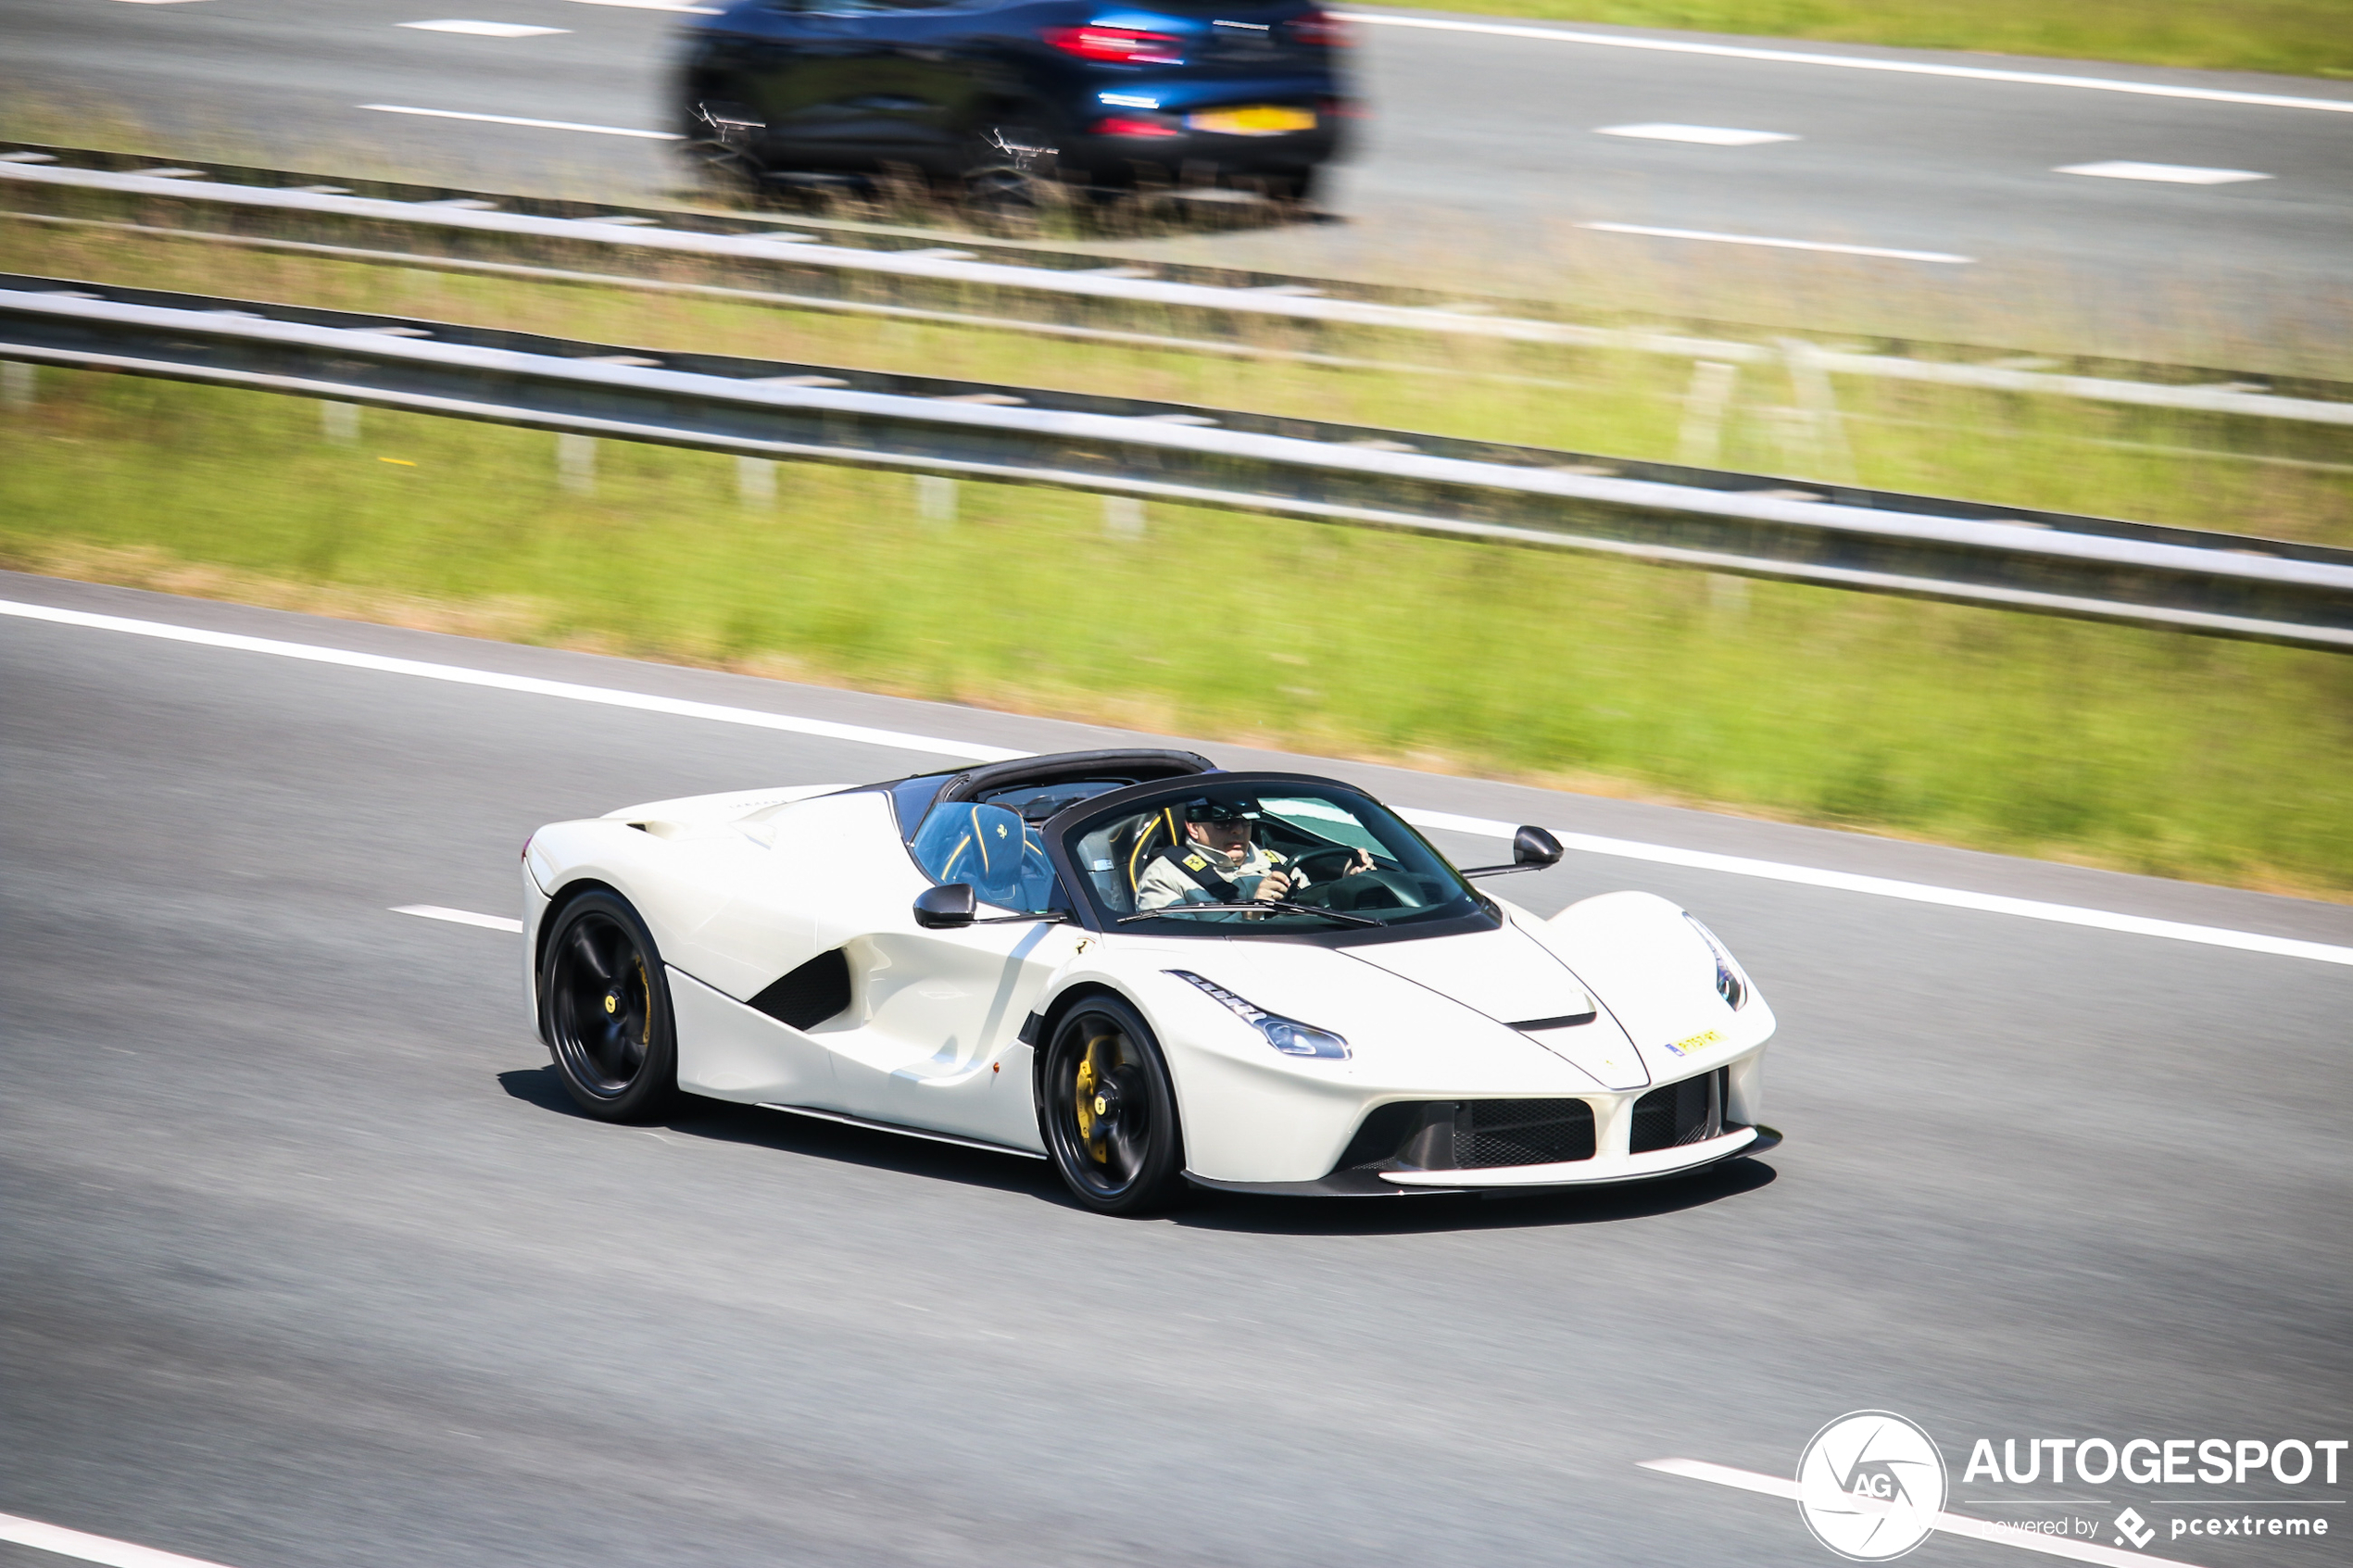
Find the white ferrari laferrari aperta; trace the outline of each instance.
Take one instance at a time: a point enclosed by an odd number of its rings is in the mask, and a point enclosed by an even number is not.
[[[522,854],[528,984],[539,1030],[572,1096],[592,1114],[618,1121],[656,1115],[678,1091],[1049,1159],[1082,1205],[1109,1213],[1162,1207],[1191,1185],[1278,1194],[1402,1195],[1579,1185],[1668,1176],[1772,1147],[1779,1135],[1757,1123],[1771,1010],[1729,952],[1692,916],[1640,891],[1591,897],[1546,921],[1480,891],[1474,880],[1554,864],[1562,848],[1543,829],[1520,829],[1512,864],[1457,871],[1397,815],[1361,791],[1327,777],[1223,771],[1189,752],[1110,751],[1037,757],[861,786],[800,787],[663,801],[540,828]]]

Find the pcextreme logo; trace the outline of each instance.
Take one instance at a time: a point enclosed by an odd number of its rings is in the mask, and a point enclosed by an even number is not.
[[[1932,1532],[1946,1502],[1948,1480],[1944,1462],[1933,1440],[1916,1423],[1889,1411],[1863,1411],[1843,1416],[1822,1427],[1804,1449],[1796,1477],[1800,1512],[1810,1532],[1828,1549],[1853,1562],[1887,1562],[1909,1552]]]

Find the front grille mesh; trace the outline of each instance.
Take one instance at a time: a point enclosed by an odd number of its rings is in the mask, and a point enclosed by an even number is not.
[[[1681,1147],[1719,1135],[1723,1130],[1723,1111],[1730,1070],[1721,1068],[1701,1076],[1652,1090],[1638,1100],[1633,1110],[1629,1152],[1638,1154]]]
[[[1588,1160],[1596,1153],[1595,1122],[1590,1102],[1576,1098],[1525,1098],[1444,1102],[1404,1102],[1382,1106],[1368,1115],[1341,1158],[1340,1168],[1358,1170],[1484,1169]]]
[[[1589,1159],[1596,1152],[1594,1121],[1590,1104],[1580,1098],[1468,1101],[1455,1120],[1453,1142],[1456,1168],[1472,1169],[1561,1162]]]

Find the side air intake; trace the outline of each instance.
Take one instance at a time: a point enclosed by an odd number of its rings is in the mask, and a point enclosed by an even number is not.
[[[751,1000],[753,1008],[796,1029],[807,1030],[848,1009],[852,997],[847,958],[839,948],[817,956],[774,982]]]
[[[1728,1097],[1729,1069],[1720,1068],[1709,1073],[1652,1090],[1637,1100],[1633,1111],[1629,1152],[1639,1154],[1686,1146],[1718,1136],[1724,1131],[1723,1112]]]

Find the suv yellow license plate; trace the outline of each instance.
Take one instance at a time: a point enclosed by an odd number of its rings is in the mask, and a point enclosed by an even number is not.
[[[1196,113],[1187,117],[1187,126],[1196,131],[1241,135],[1268,135],[1315,130],[1317,117],[1310,110],[1271,106],[1258,106],[1239,108]]]

